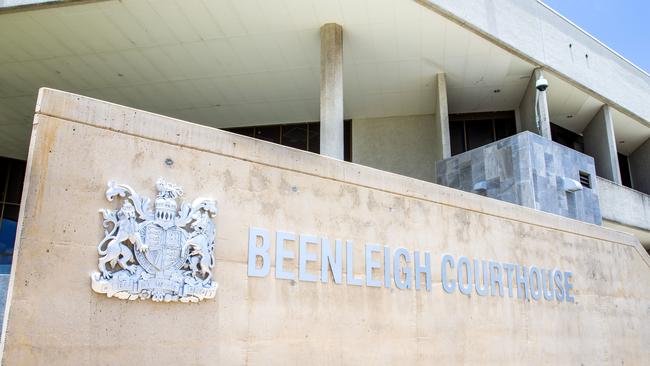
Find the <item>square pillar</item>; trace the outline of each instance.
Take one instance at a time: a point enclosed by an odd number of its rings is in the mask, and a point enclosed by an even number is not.
[[[609,180],[618,184],[622,184],[622,181],[619,167],[615,136],[614,135],[613,122],[610,108],[608,105],[604,105],[583,131],[585,153],[593,157],[595,161],[596,172],[598,176]]]
[[[329,23],[322,26],[320,30],[321,47],[320,80],[320,154],[332,157],[340,160],[344,159],[343,78],[342,61],[342,27],[334,23]]]
[[[550,120],[545,87],[544,90],[538,90],[536,84],[539,79],[543,79],[541,69],[535,69],[532,74],[528,85],[519,107],[521,126],[521,131],[530,131],[552,140],[550,125]]]
[[[650,158],[650,138],[649,138],[633,152],[628,157],[630,167],[630,171],[632,179],[632,185],[634,189],[647,194],[650,194],[650,170],[649,166]]]
[[[448,105],[447,96],[446,79],[444,73],[435,74],[434,87],[434,92],[435,96],[434,103],[434,140],[437,144],[435,147],[436,156],[434,157],[434,161],[442,160],[451,157],[451,151],[449,125]]]

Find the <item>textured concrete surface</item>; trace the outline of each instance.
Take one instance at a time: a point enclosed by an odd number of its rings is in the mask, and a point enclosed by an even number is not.
[[[341,25],[333,23],[329,23],[322,26],[320,30],[321,43],[320,54],[320,153],[340,160],[344,160],[344,115],[343,92],[343,31]]]
[[[190,365],[275,365],[298,364],[336,365],[525,364],[644,364],[650,357],[650,257],[631,235],[417,180],[71,94],[42,89],[35,121],[12,279],[10,285],[3,358],[4,365],[102,365],[129,364]],[[110,206],[103,195],[107,179],[127,182],[141,192],[153,192],[153,183],[161,175],[184,187],[187,199],[202,196],[216,198],[219,206],[215,277],[220,285],[216,299],[196,304],[130,303],[96,294],[90,288],[89,274],[97,267],[97,244],[104,234],[97,209]],[[247,233],[251,225],[323,236],[348,238],[359,244],[370,242],[432,252],[432,292],[348,286],[247,277]],[[447,294],[441,289],[439,263],[442,253],[572,270],[576,303],[530,302],[507,298]],[[297,261],[286,261],[284,268],[296,272]],[[354,273],[363,273],[362,262],[355,262]],[[362,245],[355,246],[355,257],[362,258]]]
[[[594,158],[595,163],[596,173],[601,177],[619,184],[622,182],[621,177],[618,160],[616,144],[610,107],[605,104],[594,117],[583,131],[585,153]]]
[[[434,84],[434,93],[435,97],[434,102],[434,142],[435,154],[433,157],[433,162],[451,157],[451,148],[449,124],[449,120],[448,103],[446,78],[444,73],[440,73],[435,75]]]
[[[480,194],[489,197],[591,223],[600,224],[601,220],[595,171],[593,158],[551,141],[536,134],[526,131],[513,136],[455,156],[437,163],[437,182],[442,185]],[[589,174],[592,187],[570,192],[565,191],[570,184],[581,188],[579,175],[581,171]]]
[[[629,156],[629,161],[632,178],[632,186],[637,190],[650,195],[650,139],[648,139],[638,148],[631,154]]]
[[[618,229],[631,233],[637,237],[646,248],[650,248],[650,196],[640,192],[602,178],[598,178],[598,187],[599,199],[603,220],[609,221],[604,224],[613,227],[609,223],[619,224]]]
[[[433,163],[440,152],[440,141],[437,137],[437,126],[436,117],[431,115],[423,115],[419,116],[403,116],[384,118],[376,118],[356,119],[352,120],[352,161],[355,163],[431,182],[436,182],[435,166]]]
[[[646,126],[650,120],[650,75],[636,67],[544,5],[542,1],[532,0],[503,1],[485,0],[465,1],[449,0],[415,0],[420,3],[474,30],[506,48],[540,66],[555,71],[567,79],[575,82],[610,105],[643,119]]]

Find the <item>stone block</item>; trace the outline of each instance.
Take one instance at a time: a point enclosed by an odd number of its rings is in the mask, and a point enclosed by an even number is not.
[[[487,191],[475,192],[486,196],[591,223],[600,224],[601,222],[597,190],[595,186],[595,166],[593,158],[530,132],[523,132],[513,136],[438,162],[438,183],[447,186],[471,192],[475,184],[485,180],[489,182]],[[573,192],[564,191],[562,180],[567,179],[580,182],[580,172],[585,172],[592,177],[592,187]],[[458,179],[448,179],[455,176]]]

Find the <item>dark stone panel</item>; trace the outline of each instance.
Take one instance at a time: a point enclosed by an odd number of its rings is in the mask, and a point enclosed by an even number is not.
[[[595,167],[593,158],[579,152],[553,142],[531,132],[524,132],[455,156],[437,163],[437,179],[440,184],[497,199],[596,224],[601,224],[601,218],[597,190],[595,186]],[[590,174],[593,186],[572,192],[565,189],[580,184],[580,171]],[[474,190],[479,187],[485,189]]]

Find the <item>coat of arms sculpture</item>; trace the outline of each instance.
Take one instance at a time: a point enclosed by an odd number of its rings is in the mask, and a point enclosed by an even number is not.
[[[206,199],[196,199],[192,204],[184,203],[178,208],[177,199],[184,194],[181,188],[160,178],[156,183],[158,193],[153,205],[153,212],[150,206],[151,200],[136,193],[130,186],[109,181],[105,197],[111,202],[119,195],[121,207],[113,210],[101,209],[105,236],[98,245],[99,261],[99,272],[92,275],[92,289],[96,292],[123,299],[136,300],[195,302],[214,297],[218,286],[212,275],[215,262],[213,253],[216,230],[211,218],[217,213],[216,202]]]

